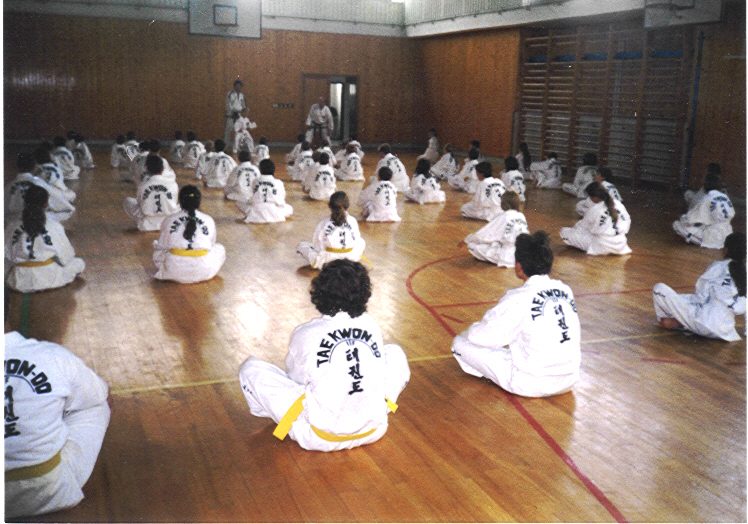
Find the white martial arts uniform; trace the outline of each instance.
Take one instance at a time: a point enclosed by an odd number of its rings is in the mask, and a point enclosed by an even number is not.
[[[95,168],[95,166],[92,155],[89,148],[85,142],[78,142],[72,151],[75,159],[76,164],[83,169],[91,169]]]
[[[381,331],[371,316],[365,313],[353,319],[344,311],[332,316],[322,316],[299,326],[293,331],[286,360],[286,371],[266,362],[250,357],[242,366],[239,373],[240,383],[252,414],[259,417],[268,417],[281,423],[275,434],[282,439],[281,427],[290,425],[289,436],[306,450],[335,451],[372,443],[380,439],[387,430],[389,411],[396,409],[397,398],[411,378],[406,356],[400,346],[383,343]],[[294,404],[300,409],[294,413]]]
[[[614,200],[615,207],[618,213],[618,220],[614,223],[604,202],[595,203],[574,226],[561,228],[560,235],[564,243],[584,251],[589,255],[605,255],[609,254],[624,255],[631,253],[631,249],[628,245],[626,236],[630,229],[631,221],[629,214],[622,203]]]
[[[290,152],[285,155],[285,160],[287,165],[291,166],[296,163],[297,159],[301,152],[302,143],[297,143]]]
[[[336,190],[336,181],[333,168],[329,165],[321,165],[318,169],[316,174],[309,187],[309,197],[316,200],[328,201],[330,197]]]
[[[197,167],[199,159],[205,152],[205,148],[204,144],[196,140],[190,142],[185,145],[183,156],[183,167],[193,169]]]
[[[154,242],[153,261],[157,269],[154,278],[164,280],[171,280],[182,283],[193,283],[212,279],[218,272],[224,263],[226,256],[224,245],[216,242],[216,228],[214,220],[209,216],[199,211],[195,211],[195,218],[197,225],[192,241],[185,239],[183,235],[186,226],[190,219],[187,211],[182,210],[165,218],[161,226],[159,239]]]
[[[461,207],[461,213],[464,217],[490,221],[502,212],[501,203],[501,197],[507,189],[504,184],[499,178],[489,177],[479,182],[472,200]]]
[[[163,219],[177,212],[180,208],[178,201],[178,187],[174,177],[163,175],[152,175],[138,185],[137,198],[127,197],[122,206],[128,215],[135,220],[140,231],[156,231],[160,229]]]
[[[431,166],[431,173],[436,179],[441,180],[448,179],[455,176],[458,172],[458,163],[454,156],[448,152],[443,155],[436,163]]]
[[[471,194],[475,193],[479,181],[476,174],[476,167],[479,162],[478,160],[474,160],[466,159],[461,170],[455,174],[446,178],[450,186],[455,189],[465,191]]]
[[[686,190],[684,194],[684,198],[686,202],[688,211],[692,209],[697,205],[706,194],[703,186],[696,191],[690,190]]]
[[[432,176],[427,177],[422,174],[417,174],[412,179],[410,188],[405,193],[405,197],[420,204],[431,203],[440,203],[445,202],[446,198],[445,192],[441,188],[437,179]]]
[[[67,237],[63,226],[47,213],[45,232],[31,239],[24,229],[20,219],[10,221],[5,231],[5,260],[12,266],[6,277],[7,285],[13,289],[25,293],[61,287],[72,282],[85,268],[85,262],[80,258],[75,257],[75,252]]]
[[[80,167],[75,164],[75,159],[73,153],[67,148],[63,146],[59,146],[52,150],[50,154],[52,158],[60,167],[66,180],[74,180],[79,179]]]
[[[146,159],[150,152],[148,151],[139,151],[135,157],[131,161],[129,167],[129,175],[128,179],[138,185],[142,180],[142,175],[147,172],[145,165]]]
[[[170,151],[170,158],[173,163],[179,164],[183,164],[184,160],[184,156],[186,143],[182,140],[176,140],[171,144]]]
[[[129,160],[124,167],[129,167],[129,163],[140,151],[139,141],[133,139],[125,142],[125,150]]]
[[[377,175],[381,167],[388,167],[393,173],[392,178],[390,182],[396,187],[399,192],[404,192],[409,189],[410,181],[405,167],[398,157],[391,153],[389,153],[380,159],[375,169],[375,173],[371,178],[372,183],[378,181]]]
[[[82,488],[90,477],[97,459],[110,418],[110,410],[107,403],[108,387],[82,360],[66,349],[54,343],[25,338],[17,332],[5,333],[5,518],[38,515],[73,507],[84,498]]]
[[[661,283],[656,284],[653,289],[654,308],[658,319],[667,318],[674,318],[687,330],[705,337],[722,339],[728,341],[736,341],[741,339],[735,328],[735,315],[745,315],[746,307],[746,300],[744,296],[740,296],[729,271],[729,260],[714,261],[697,281],[694,294],[679,294],[665,284]]]
[[[240,116],[234,123],[234,151],[238,154],[239,151],[249,151],[250,153],[254,151],[254,140],[250,133],[250,129],[254,129],[257,125],[255,123],[250,121],[249,118]]]
[[[334,129],[334,119],[331,110],[327,105],[321,106],[316,103],[311,106],[306,122],[307,130],[305,136],[306,141],[311,144],[313,140],[315,130],[319,130],[321,134],[322,143],[329,139]]]
[[[526,189],[523,173],[519,170],[503,171],[501,177],[507,191],[512,191],[518,194],[522,202],[526,201],[525,193]]]
[[[129,168],[130,160],[127,152],[127,148],[125,144],[120,144],[114,143],[111,149],[110,161],[111,167],[116,168]]]
[[[236,161],[230,156],[223,152],[218,152],[212,157],[208,163],[204,179],[206,186],[210,188],[224,188],[231,173],[237,166]]]
[[[328,153],[329,163],[335,169],[338,165],[338,161],[335,155],[334,155],[330,146],[322,146],[317,149],[317,153]]]
[[[51,216],[56,220],[60,222],[68,220],[74,213],[76,209],[67,198],[67,193],[48,183],[42,178],[27,172],[18,174],[12,183],[5,187],[5,213],[6,221],[16,217],[20,217],[25,206],[24,197],[26,191],[29,186],[33,184],[46,190],[48,194],[48,201],[47,214]]]
[[[345,181],[355,181],[364,180],[364,174],[363,169],[359,155],[353,151],[345,157],[341,164],[340,168],[337,169],[335,173],[338,180]]]
[[[288,172],[292,180],[302,182],[305,176],[309,170],[314,168],[315,163],[312,157],[312,150],[306,150],[299,152],[293,165],[288,167],[287,173]]]
[[[328,262],[338,259],[345,259],[357,261],[361,259],[366,244],[360,233],[358,223],[354,217],[347,215],[345,224],[339,226],[335,225],[330,217],[319,222],[314,232],[312,242],[303,241],[298,244],[297,251],[302,257],[306,259],[313,268],[320,269]]]
[[[620,202],[623,202],[622,198],[620,194],[615,185],[607,181],[603,180],[601,183],[611,197]],[[576,211],[579,216],[584,216],[587,210],[594,205],[590,197],[584,199],[577,202],[576,207]]]
[[[233,142],[231,139],[234,128],[234,113],[241,113],[242,109],[247,109],[245,98],[243,93],[238,93],[233,89],[227,93],[225,101],[225,118],[224,141],[226,148],[230,149]]]
[[[536,183],[536,187],[541,188],[556,189],[561,188],[562,182],[562,169],[557,159],[552,158],[545,161],[539,162],[533,162],[530,167],[531,177],[535,179]]]
[[[515,243],[517,236],[523,233],[528,233],[528,226],[524,214],[516,210],[511,209],[501,213],[476,232],[467,236],[465,240],[469,251],[477,259],[493,263],[500,267],[515,267]]]
[[[270,158],[270,154],[269,147],[264,144],[257,144],[255,148],[252,159],[252,161],[255,165],[259,166],[259,164],[262,160]]]
[[[312,184],[321,165],[317,162],[313,162],[306,166],[302,167],[302,177],[301,181],[302,185],[302,190],[307,193],[309,193]]]
[[[71,189],[66,186],[62,172],[58,165],[53,162],[50,162],[39,165],[38,163],[34,171],[34,175],[43,179],[51,186],[60,190],[65,199],[72,204],[76,198],[76,193]]]
[[[283,182],[268,174],[261,174],[259,178],[254,182],[252,198],[247,203],[241,202],[237,202],[237,206],[246,216],[244,222],[249,223],[264,223],[283,222],[288,217],[293,214],[293,208],[285,202],[285,198],[286,194]]]
[[[228,178],[224,191],[226,199],[245,202],[249,201],[252,195],[252,190],[254,183],[260,176],[260,172],[258,168],[250,162],[241,162],[231,173]]]
[[[547,275],[535,275],[526,280],[522,287],[509,290],[495,307],[489,310],[484,317],[454,339],[452,346],[452,351],[461,368],[467,373],[479,377],[485,377],[509,392],[528,397],[542,397],[568,392],[579,378],[581,360],[580,325],[573,294],[570,288],[561,281],[552,279]]]
[[[688,242],[705,248],[720,249],[724,247],[724,242],[727,236],[732,233],[731,219],[735,216],[735,211],[732,203],[727,195],[717,190],[711,190],[702,198],[685,214],[672,224],[674,231]]]
[[[201,180],[205,178],[207,174],[210,163],[216,154],[214,151],[205,151],[199,156],[195,170],[195,179]]]
[[[428,141],[427,147],[424,153],[417,158],[418,161],[423,158],[429,160],[433,165],[439,158],[439,143],[437,137],[430,137]]]
[[[389,181],[379,181],[376,183],[372,183],[360,193],[358,202],[363,211],[362,217],[369,222],[397,222],[402,221],[397,210],[397,188]]]
[[[593,182],[597,170],[597,166],[580,166],[577,171],[573,182],[562,184],[562,190],[578,198],[582,199],[587,196],[585,190],[588,185]]]

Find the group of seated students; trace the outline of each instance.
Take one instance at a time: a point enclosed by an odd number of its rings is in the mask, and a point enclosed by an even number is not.
[[[387,143],[379,147],[380,159],[367,187],[361,191],[359,201],[365,221],[398,221],[397,193],[418,204],[445,202],[440,180],[474,197],[460,209],[464,217],[488,222],[465,238],[465,246],[476,259],[512,269],[523,285],[506,293],[496,306],[452,341],[452,353],[461,369],[472,376],[487,378],[509,392],[527,397],[544,397],[569,391],[580,377],[580,325],[573,293],[567,285],[550,277],[554,258],[549,236],[543,230],[531,233],[523,211],[527,198],[525,181],[536,181],[536,188],[561,188],[579,199],[575,207],[582,220],[559,231],[563,242],[593,255],[631,253],[626,237],[632,222],[606,167],[599,166],[595,154],[586,154],[572,184],[561,184],[561,166],[552,152],[544,162],[532,162],[527,145],[504,160],[504,170],[496,176],[474,140],[461,170],[448,144],[439,159],[436,130],[430,130],[427,151],[418,158],[413,180]],[[366,246],[346,193],[336,189],[335,180],[363,180],[361,145],[353,138],[335,155],[327,144],[314,153],[300,135],[300,142],[286,158],[290,179],[300,181],[312,199],[327,199],[330,215],[318,222],[310,242],[300,242],[295,249],[307,264],[320,271],[311,284],[311,300],[321,315],[293,330],[284,369],[250,356],[239,370],[240,386],[253,416],[271,418],[277,425],[273,434],[282,441],[288,435],[306,450],[335,451],[372,443],[383,437],[399,396],[411,378],[407,358],[401,346],[385,344],[378,324],[365,310],[372,291],[367,269],[360,262]],[[109,421],[106,384],[65,348],[10,333],[6,335],[6,514],[11,517],[44,513],[76,505],[82,498],[81,488],[91,473]],[[153,243],[154,278],[184,283],[213,279],[224,263],[227,250],[218,242],[214,219],[200,211],[201,191],[194,183],[178,188],[175,174],[154,140],[137,143],[133,133],[119,137],[111,153],[112,164],[138,185],[136,197],[126,199],[123,207],[141,231],[160,231]],[[10,263],[6,283],[21,293],[66,286],[86,268],[76,256],[61,223],[73,214],[75,194],[64,182],[79,175],[66,167],[65,143],[58,147],[44,143],[33,155],[19,154],[17,179],[6,189],[6,258]],[[696,284],[695,294],[679,295],[664,283],[653,289],[656,315],[662,328],[684,330],[729,341],[739,340],[734,315],[745,314],[745,234],[732,232],[730,222],[735,210],[720,185],[718,165],[710,165],[702,190],[688,194],[689,210],[672,227],[689,242],[709,248],[725,248],[724,260],[712,263]],[[170,157],[173,163],[193,170],[208,192],[217,188],[240,209],[248,223],[282,222],[293,213],[282,181],[275,177],[275,165],[267,156],[258,160],[242,141],[237,162],[225,152],[223,139],[204,145],[189,131],[185,142],[176,134]],[[30,364],[44,370],[51,390],[61,393],[49,402],[21,383]],[[71,155],[74,167],[87,169],[84,155]],[[7,360],[32,363],[8,370]]]

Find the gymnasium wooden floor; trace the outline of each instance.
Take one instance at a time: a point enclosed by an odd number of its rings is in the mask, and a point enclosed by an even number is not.
[[[460,218],[459,206],[471,197],[447,189],[447,204],[421,206],[400,201],[402,224],[361,224],[374,291],[369,310],[382,326],[386,341],[400,343],[410,358],[412,377],[384,440],[367,447],[331,454],[303,451],[291,439],[281,442],[272,437],[273,422],[250,416],[236,377],[239,365],[251,354],[282,365],[291,329],[316,315],[307,295],[312,272],[295,253],[296,242],[310,238],[317,221],[327,213],[325,203],[304,200],[299,185],[285,181],[294,215],[286,224],[247,225],[219,190],[205,190],[203,209],[217,220],[219,241],[227,247],[227,262],[215,280],[190,286],[152,280],[151,245],[157,234],[137,232],[120,207],[123,199],[136,191],[108,166],[108,151],[96,151],[97,168],[70,186],[78,191],[77,214],[67,225],[70,239],[87,266],[84,277],[65,289],[10,297],[10,327],[31,336],[61,343],[85,359],[111,386],[112,419],[99,459],[79,507],[33,520],[54,521],[338,521],[746,521],[746,343],[726,343],[660,330],[654,318],[650,288],[661,280],[686,293],[718,252],[685,245],[671,232],[670,223],[683,211],[680,196],[653,191],[621,191],[634,222],[629,240],[634,253],[624,257],[589,257],[559,243],[558,228],[575,223],[574,199],[554,190],[529,190],[526,214],[531,230],[544,229],[552,235],[556,259],[553,273],[575,290],[582,326],[582,378],[572,393],[548,399],[527,399],[506,394],[489,382],[463,374],[450,355],[450,341],[511,288],[521,285],[512,272],[474,260],[459,242],[483,223]],[[338,184],[355,201],[362,183],[343,182]],[[6,179],[12,179],[15,148],[6,149]],[[369,151],[364,160],[367,178],[373,172],[376,153]],[[410,173],[415,165],[415,154],[402,155]],[[272,153],[285,180],[281,149]],[[180,186],[193,180],[187,171],[178,170]],[[741,209],[733,223],[742,230],[746,215]]]

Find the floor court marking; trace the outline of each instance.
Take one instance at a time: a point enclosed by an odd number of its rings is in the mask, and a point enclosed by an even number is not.
[[[510,403],[522,416],[533,429],[569,468],[588,490],[617,522],[627,522],[624,516],[593,481],[583,473],[571,458],[545,429],[525,408],[514,395],[506,394]],[[427,311],[453,338],[457,334],[444,320],[438,311],[415,293],[412,283],[416,275],[428,267],[450,260],[464,257],[464,255],[454,255],[456,256],[442,258],[423,264],[412,271],[405,280],[406,288],[411,297]]]

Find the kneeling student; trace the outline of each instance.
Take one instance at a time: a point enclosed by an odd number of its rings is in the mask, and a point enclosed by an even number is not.
[[[214,220],[208,215],[198,211],[201,200],[201,192],[195,185],[186,185],[179,192],[179,202],[182,210],[164,219],[161,227],[160,238],[154,242],[153,261],[157,268],[155,278],[162,280],[172,280],[182,283],[193,283],[212,279],[224,264],[226,256],[224,246],[216,241],[216,229]]]
[[[56,511],[76,506],[84,497],[82,490],[93,470],[110,420],[110,409],[107,402],[108,385],[70,351],[56,344],[24,337],[16,332],[5,333],[5,514],[6,518],[27,517]],[[31,384],[29,373],[35,376]]]
[[[312,242],[301,241],[297,247],[297,252],[308,261],[313,268],[320,269],[327,263],[333,260],[343,258],[359,262],[365,248],[365,242],[361,236],[357,220],[348,214],[349,200],[345,192],[337,191],[330,197],[328,206],[332,215],[318,223],[314,233]]]
[[[732,233],[725,239],[724,260],[713,262],[696,282],[694,294],[679,294],[664,283],[657,283],[653,290],[654,307],[660,326],[666,329],[685,329],[701,336],[729,341],[736,341],[741,339],[735,328],[735,315],[745,315],[746,307],[746,270],[745,266],[746,248],[746,238],[744,233]]]
[[[84,260],[77,257],[62,225],[46,213],[49,195],[45,189],[31,183],[24,192],[25,205],[21,219],[11,220],[5,232],[5,260],[12,265],[6,276],[6,284],[14,290],[25,293],[61,287],[71,283],[85,268]]]
[[[476,165],[474,170],[478,183],[472,200],[461,207],[461,213],[463,217],[489,221],[502,213],[501,204],[501,199],[506,190],[504,183],[500,179],[492,177],[492,165],[488,162],[481,162]]]
[[[524,284],[519,288],[509,290],[496,306],[488,311],[481,320],[455,338],[452,345],[452,352],[463,371],[474,376],[487,378],[508,392],[527,397],[541,397],[559,394],[570,390],[579,377],[581,360],[580,325],[572,290],[562,282],[548,277],[554,260],[547,233],[540,231],[532,235],[522,234],[516,239],[516,253],[515,274]]]
[[[602,185],[593,181],[586,190],[593,204],[586,212],[583,218],[572,227],[561,228],[560,235],[564,243],[586,252],[589,255],[623,255],[630,254],[631,250],[627,243],[627,235],[631,226],[631,219],[622,203],[613,199]]]
[[[178,186],[171,173],[167,175],[163,174],[164,166],[162,158],[151,153],[145,160],[146,172],[145,180],[139,184],[136,198],[127,197],[123,203],[124,210],[131,218],[135,220],[140,231],[158,231],[163,221],[166,217],[179,211],[179,206],[177,201],[178,191]]]
[[[249,202],[237,202],[237,206],[246,216],[244,222],[249,223],[265,223],[282,222],[293,213],[293,208],[285,200],[286,192],[282,181],[274,177],[275,165],[272,160],[267,159],[260,162],[260,177],[255,180],[252,190],[252,196]]]
[[[397,409],[396,399],[409,381],[410,372],[406,356],[400,346],[384,343],[381,331],[377,323],[365,310],[371,294],[371,283],[366,268],[359,263],[348,260],[335,260],[327,264],[311,284],[311,300],[322,316],[299,326],[292,333],[284,369],[251,356],[242,366],[239,373],[240,384],[251,413],[256,416],[270,418],[278,424],[273,435],[282,440],[288,435],[305,450],[336,451],[373,443],[383,437],[388,428],[388,413]]]
[[[359,194],[358,204],[363,210],[362,216],[364,220],[371,222],[397,222],[402,221],[397,210],[397,188],[391,183],[392,175],[392,171],[386,167],[381,167],[378,171],[378,182],[373,182]]]
[[[471,254],[477,259],[493,263],[501,267],[515,267],[515,241],[520,234],[528,233],[528,227],[525,216],[522,212],[523,206],[518,194],[512,191],[507,191],[501,197],[501,207],[503,212],[476,232],[467,236],[465,242]]]

